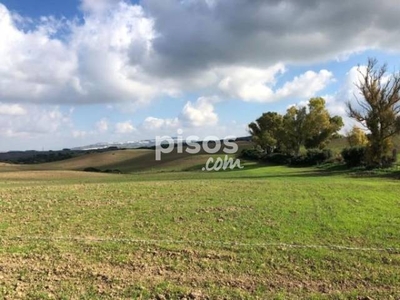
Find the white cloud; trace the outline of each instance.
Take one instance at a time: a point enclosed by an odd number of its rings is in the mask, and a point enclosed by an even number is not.
[[[145,16],[142,8],[137,5],[130,5],[124,2],[119,2],[111,7],[114,8],[106,14],[87,14],[84,25],[74,25],[72,32],[71,48],[79,56],[79,66],[76,79],[76,88],[82,99],[89,102],[122,102],[145,103],[160,93],[160,86],[148,76],[142,66],[152,51],[152,41],[156,35],[153,29],[153,21]]]
[[[57,95],[57,91],[68,85],[75,69],[77,61],[75,56],[61,41],[49,38],[54,29],[54,24],[47,19],[43,19],[43,23],[34,30],[26,32],[22,31],[17,28],[12,16],[5,6],[0,3],[0,100],[11,102],[39,102]]]
[[[136,128],[133,126],[131,121],[127,121],[125,122],[120,122],[115,125],[115,132],[118,134],[125,134],[132,133],[136,131]]]
[[[83,0],[81,4],[81,7],[83,11],[91,13],[101,13],[108,10],[109,9],[114,5],[118,4],[119,0]]]
[[[271,88],[275,83],[277,75],[284,73],[286,67],[282,64],[277,64],[272,67],[265,69],[246,67],[231,67],[219,70],[223,75],[223,79],[219,82],[219,88],[224,92],[233,97],[248,101],[254,101],[263,102],[274,101],[274,94]]]
[[[221,72],[226,76],[219,82],[219,88],[232,97],[246,101],[263,102],[272,102],[290,98],[308,98],[314,96],[325,88],[329,83],[333,81],[333,74],[325,69],[317,73],[313,71],[308,71],[295,78],[291,81],[284,84],[282,88],[274,89],[274,87],[278,81],[277,77],[285,72],[285,66],[282,64],[277,64],[272,67],[265,69],[242,67],[235,67],[227,68]]]
[[[28,20],[12,13],[0,3],[0,98],[2,102],[74,103],[124,103],[136,108],[148,104],[152,99],[166,95],[178,98],[195,89],[204,89],[217,95],[219,89],[226,95],[247,101],[270,102],[293,97],[309,97],[322,90],[332,79],[332,74],[325,70],[318,72],[308,71],[276,90],[277,77],[285,71],[285,65],[295,62],[305,63],[345,56],[361,50],[393,45],[391,37],[398,37],[397,10],[390,7],[390,0],[383,0],[381,6],[372,1],[363,2],[363,7],[370,17],[375,16],[375,22],[368,22],[368,18],[362,18],[357,5],[333,4],[329,1],[322,1],[317,7],[312,0],[300,5],[295,1],[258,1],[251,5],[239,0],[174,1],[142,0],[140,5],[121,0],[82,0],[81,5],[84,15],[82,22],[56,20],[52,17],[43,17],[38,21]],[[19,28],[21,23],[29,23],[33,29],[26,31]],[[289,26],[286,19],[295,19],[296,26]],[[343,15],[343,25],[332,21]],[[349,24],[354,24],[354,32],[348,33]],[[62,34],[66,29],[70,34]]]
[[[331,78],[329,71],[307,72],[278,90],[274,89],[277,76],[284,72],[285,65],[296,62],[303,63],[319,61],[349,55],[363,49],[381,48],[385,46],[400,49],[392,41],[397,40],[399,30],[396,13],[398,8],[393,9],[390,0],[385,0],[379,5],[373,1],[363,2],[364,12],[376,22],[369,22],[367,17],[363,18],[357,3],[346,4],[323,1],[317,7],[312,0],[300,5],[295,1],[258,1],[251,5],[239,0],[202,1],[144,0],[137,4],[121,0],[82,0],[81,7],[84,13],[83,21],[79,23],[71,20],[62,21],[46,16],[35,22],[11,13],[4,5],[0,4],[0,98],[2,102],[75,103],[129,103],[136,107],[148,104],[152,99],[165,95],[176,97],[197,88],[206,89],[208,93],[217,93],[219,88],[226,94],[246,101],[269,102],[299,94],[305,97],[322,90]],[[24,32],[18,24],[29,23],[33,29]],[[289,26],[287,19],[295,19],[296,26]],[[344,21],[338,25],[335,20],[343,15]],[[350,33],[346,28],[354,28]],[[65,36],[64,31],[71,33]]]
[[[152,41],[155,36],[153,21],[145,16],[142,7],[121,1],[86,1],[82,5],[86,11],[83,24],[68,22],[58,24],[54,18],[43,17],[41,22],[33,29],[26,32],[18,28],[15,18],[4,5],[0,4],[0,98],[4,102],[71,103],[104,103],[127,102],[136,103],[140,105],[146,104],[157,95],[177,92],[159,79],[148,75],[142,66],[152,53]],[[54,37],[59,27],[70,30],[71,34],[63,40]],[[28,20],[19,17],[19,22],[28,22]],[[97,9],[107,12],[101,15]]]
[[[70,126],[70,116],[61,112],[59,108],[57,107],[48,108],[44,109],[38,106],[29,105],[25,106],[21,105],[11,105],[7,113],[3,114],[0,113],[0,128],[2,129],[0,132],[0,136],[9,137],[31,137],[55,134],[61,130]],[[0,111],[5,111],[0,107]]]
[[[218,123],[218,116],[215,111],[214,104],[220,101],[216,95],[211,97],[199,97],[195,102],[189,101],[187,102],[182,109],[181,113],[176,118],[169,118],[165,119],[153,117],[147,117],[140,126],[141,130],[152,134],[155,133],[159,135],[163,133],[170,134],[178,129],[186,128],[192,131],[196,128],[213,128],[215,131],[215,127]]]
[[[180,125],[180,121],[178,118],[168,119],[163,119],[152,117],[147,117],[142,124],[141,127],[146,130],[158,130],[166,128],[169,129],[174,128],[178,128]]]
[[[18,104],[4,104],[0,103],[0,115],[20,116],[28,114],[25,108]]]
[[[211,126],[215,126],[218,122],[218,116],[215,112],[213,103],[217,102],[217,98],[213,97],[200,97],[195,103],[187,102],[182,111],[180,118],[184,124],[186,124],[190,127]]]
[[[326,70],[322,70],[317,73],[312,71],[308,71],[301,75],[295,78],[291,81],[284,84],[282,88],[278,89],[275,94],[275,99],[285,99],[293,97],[300,98],[309,98],[315,96],[319,92],[323,90],[328,84],[332,82],[334,77],[332,73]]]

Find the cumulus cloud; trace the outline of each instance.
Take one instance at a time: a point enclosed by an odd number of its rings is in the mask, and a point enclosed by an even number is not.
[[[255,65],[269,65],[277,61],[299,63],[328,59],[368,48],[390,48],[400,50],[397,41],[399,34],[399,26],[397,19],[400,8],[393,5],[393,0],[385,0],[378,2],[371,0],[356,0],[350,2],[346,0],[333,1],[325,0],[320,1],[310,0],[305,1],[289,0],[224,0],[216,1],[210,6],[206,0],[190,1],[165,0],[161,3],[157,0],[143,0],[143,6],[156,20],[155,29],[162,34],[154,43],[155,48],[162,58],[166,69],[173,68],[175,72],[185,72],[189,69],[193,71],[201,67],[219,64],[233,64],[237,62]]]
[[[75,57],[61,41],[50,37],[53,31],[53,25],[45,18],[42,26],[38,26],[35,30],[26,32],[18,29],[12,15],[5,6],[0,3],[0,100],[10,102],[39,102],[47,100],[51,97],[57,95],[57,91],[69,83],[76,67],[76,61]]]
[[[400,7],[393,4],[392,0],[375,1],[371,0],[337,1],[253,0],[200,0],[194,1],[160,0],[143,0],[138,4],[120,0],[82,0],[81,8],[84,13],[82,22],[56,20],[50,17],[44,17],[34,23],[33,29],[23,30],[20,24],[29,21],[12,13],[0,3],[0,98],[1,102],[92,103],[106,103],[125,102],[143,105],[162,95],[179,96],[194,89],[223,90],[243,100],[268,102],[304,92],[298,85],[312,81],[313,90],[319,90],[329,79],[329,73],[306,73],[280,90],[273,90],[274,76],[283,73],[286,64],[302,64],[346,56],[364,49],[387,49],[400,50],[397,41],[400,35],[400,26],[398,22]],[[64,30],[70,33],[63,36]],[[245,82],[239,82],[244,76]]]
[[[0,136],[5,137],[33,137],[54,134],[61,130],[70,126],[70,116],[62,112],[58,107],[46,108],[42,108],[38,106],[28,105],[24,106],[20,105],[0,105]]]
[[[165,128],[169,129],[174,128],[178,128],[181,124],[180,125],[180,121],[178,118],[168,119],[164,119],[152,117],[147,117],[142,124],[141,127],[146,130],[159,130]]]
[[[18,27],[14,16],[4,5],[0,4],[0,98],[3,102],[80,103],[105,103],[122,102],[145,103],[157,95],[170,92],[169,88],[161,85],[157,80],[153,81],[141,67],[152,51],[151,41],[154,37],[153,21],[146,17],[141,7],[121,1],[103,1],[84,1],[82,7],[87,10],[83,23],[65,22],[61,29],[54,25],[55,21],[51,18],[42,18],[35,28],[25,31]],[[71,33],[63,39],[54,37],[59,30],[67,28]],[[107,11],[103,14],[98,13],[95,8]],[[19,23],[27,21],[22,18]]]
[[[322,70],[317,73],[312,71],[308,71],[300,76],[296,77],[292,81],[285,83],[283,87],[277,90],[275,97],[281,99],[293,97],[304,98],[309,98],[313,96],[317,93],[323,90],[329,83],[333,81],[333,74],[326,70]]]
[[[246,101],[267,102],[280,101],[278,100],[287,99],[291,97],[300,98],[305,98],[313,96],[325,88],[333,79],[333,74],[325,69],[317,73],[313,71],[308,71],[295,78],[291,81],[287,82],[279,89],[273,89],[277,82],[277,76],[285,72],[285,68],[283,64],[277,64],[269,68],[265,69],[242,67],[231,67],[223,70],[224,77],[219,84],[220,89],[232,97]]]
[[[182,111],[180,117],[183,123],[190,127],[212,126],[218,124],[218,116],[215,112],[213,103],[217,102],[217,98],[213,97],[209,98],[210,97],[200,97],[195,103],[187,102]]]
[[[132,133],[136,131],[136,128],[133,126],[131,121],[127,121],[125,122],[120,122],[115,125],[115,132],[118,134],[127,134]]]
[[[214,128],[214,126],[218,124],[218,116],[215,110],[214,104],[219,101],[219,97],[214,96],[210,97],[201,97],[194,101],[188,101],[184,106],[180,114],[174,118],[165,119],[153,117],[147,117],[140,126],[141,130],[148,132],[166,132],[176,131],[177,129],[186,128],[192,129],[197,127],[210,128]]]

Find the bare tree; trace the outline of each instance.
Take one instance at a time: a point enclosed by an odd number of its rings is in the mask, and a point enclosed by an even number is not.
[[[387,64],[379,66],[377,59],[369,58],[367,67],[363,71],[360,67],[358,70],[362,78],[356,85],[360,92],[361,98],[355,97],[359,107],[357,107],[350,102],[347,103],[348,115],[358,121],[370,131],[368,138],[367,161],[370,166],[375,167],[379,167],[387,165],[391,158],[391,152],[393,149],[392,139],[394,135],[400,132],[400,73],[387,74]]]

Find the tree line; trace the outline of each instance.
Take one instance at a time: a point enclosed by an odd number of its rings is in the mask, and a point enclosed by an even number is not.
[[[355,84],[359,91],[359,95],[346,102],[348,116],[358,122],[363,129],[355,126],[347,137],[350,147],[343,150],[342,155],[344,159],[352,159],[373,168],[390,166],[396,159],[397,153],[392,139],[400,132],[400,72],[388,74],[387,64],[379,65],[376,59],[370,58],[365,68],[359,66],[360,80]],[[284,115],[275,112],[267,112],[249,125],[249,131],[259,152],[265,154],[268,158],[278,153],[296,158],[301,156],[300,150],[304,148],[313,153],[324,150],[332,139],[339,136],[339,132],[344,126],[341,116],[332,116],[326,108],[326,101],[320,97],[309,99],[307,106],[291,106]]]
[[[321,97],[310,99],[307,107],[302,107],[292,106],[287,110],[285,115],[278,114],[277,112],[269,112],[265,113],[254,122],[249,124],[250,133],[258,147],[267,154],[277,153],[285,153],[298,156],[303,145],[306,149],[324,149],[329,142],[338,132],[344,126],[341,116],[331,116],[326,108],[326,101]]]

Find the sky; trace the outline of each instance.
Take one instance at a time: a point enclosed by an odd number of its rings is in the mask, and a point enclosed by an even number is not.
[[[284,113],[290,105],[304,105],[312,97],[324,97],[331,114],[343,116],[347,131],[354,123],[346,116],[345,101],[354,101],[358,92],[354,84],[360,79],[358,70],[366,64],[368,57],[375,57],[382,63],[387,63],[391,72],[400,68],[400,24],[398,20],[400,9],[397,0],[302,0],[63,0],[0,0],[0,151],[19,150],[61,149],[101,142],[135,141],[164,135],[177,136],[178,129],[182,129],[184,136],[208,137],[248,136],[247,125],[268,110]]]

